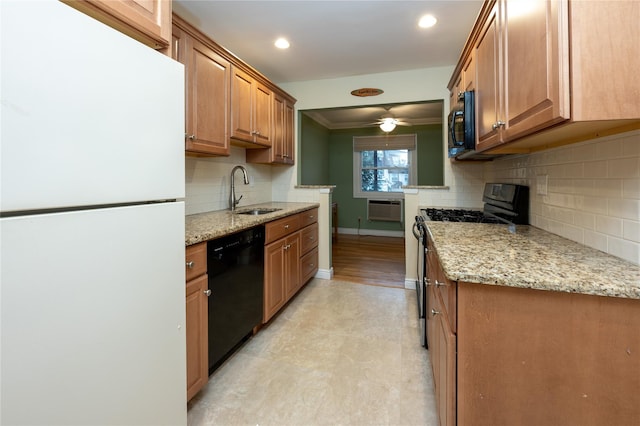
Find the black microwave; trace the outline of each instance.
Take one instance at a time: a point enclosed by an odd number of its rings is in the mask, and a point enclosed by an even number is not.
[[[466,151],[475,150],[475,124],[474,91],[466,91],[459,94],[457,103],[453,106],[448,118],[448,157],[455,157]]]

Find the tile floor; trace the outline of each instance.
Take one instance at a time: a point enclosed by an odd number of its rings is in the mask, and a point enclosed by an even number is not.
[[[250,340],[211,376],[207,385],[189,404],[188,421],[189,426],[215,425],[436,425],[435,399],[430,367],[425,349],[420,347],[415,292],[410,290],[362,285],[332,280],[313,279],[275,319]]]

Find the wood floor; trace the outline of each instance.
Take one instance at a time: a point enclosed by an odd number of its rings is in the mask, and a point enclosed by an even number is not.
[[[334,275],[333,279],[363,284],[404,288],[405,272],[405,261],[404,238],[398,237],[363,236],[340,234],[336,243],[335,239],[332,248]]]

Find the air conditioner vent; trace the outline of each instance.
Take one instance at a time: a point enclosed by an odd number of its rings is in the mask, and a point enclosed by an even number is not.
[[[381,200],[367,199],[367,219],[373,221],[385,221],[402,222],[403,215],[402,200]]]

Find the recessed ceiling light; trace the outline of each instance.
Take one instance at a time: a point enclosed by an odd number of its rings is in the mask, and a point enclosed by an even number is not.
[[[284,38],[278,38],[274,43],[277,48],[282,49],[286,49],[290,47],[290,43]]]
[[[437,23],[437,19],[432,15],[425,15],[420,18],[420,19],[418,23],[419,27],[424,28],[428,28],[432,27]]]

